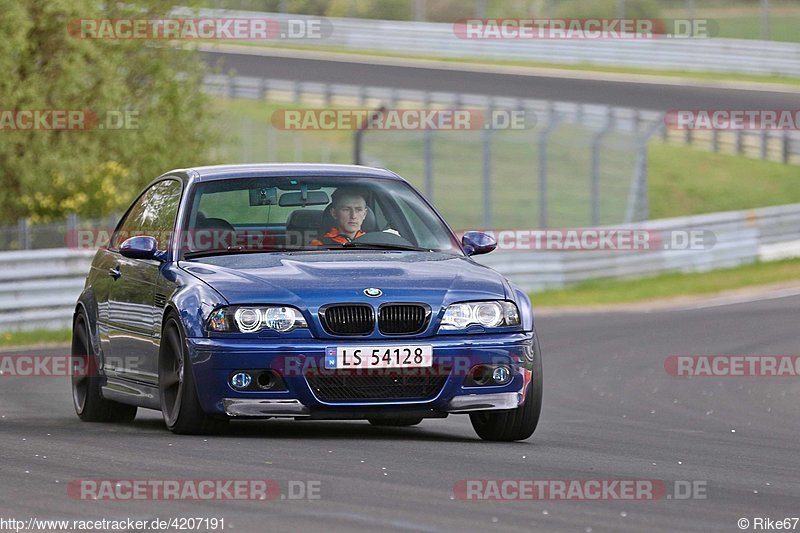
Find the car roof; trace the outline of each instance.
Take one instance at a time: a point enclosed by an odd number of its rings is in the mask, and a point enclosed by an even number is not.
[[[331,176],[361,178],[366,177],[399,180],[403,179],[389,170],[357,165],[296,163],[281,163],[279,164],[244,164],[205,166],[172,170],[164,175],[177,175],[196,182],[219,180],[248,177],[269,177],[273,176],[294,177]]]

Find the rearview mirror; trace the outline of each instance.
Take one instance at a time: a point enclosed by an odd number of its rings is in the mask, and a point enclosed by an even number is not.
[[[284,207],[291,206],[293,207],[315,205],[327,205],[330,201],[328,194],[323,191],[301,191],[299,192],[289,192],[281,195],[279,201],[279,206]]]
[[[133,236],[124,241],[120,247],[120,254],[125,257],[135,259],[155,259],[158,252],[157,245],[157,241],[154,237],[148,236]]]
[[[497,244],[496,240],[491,236],[485,233],[476,231],[465,232],[462,238],[462,245],[465,252],[468,256],[484,254],[492,251],[496,248]]]

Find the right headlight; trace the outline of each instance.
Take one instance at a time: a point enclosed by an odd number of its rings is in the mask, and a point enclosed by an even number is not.
[[[219,308],[212,312],[206,323],[207,330],[217,332],[232,332],[253,333],[264,329],[282,332],[286,332],[301,328],[307,328],[307,324],[302,314],[298,309],[288,306],[233,306]]]
[[[453,330],[464,329],[472,325],[480,325],[486,328],[516,326],[520,324],[520,318],[518,308],[513,302],[499,300],[497,301],[488,301],[468,302],[452,304],[446,309],[440,328],[444,330]]]

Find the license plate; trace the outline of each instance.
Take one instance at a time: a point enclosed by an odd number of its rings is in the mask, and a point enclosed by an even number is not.
[[[330,347],[326,350],[325,369],[374,369],[431,367],[433,362],[432,353],[432,345],[385,345],[383,346],[364,346]]]

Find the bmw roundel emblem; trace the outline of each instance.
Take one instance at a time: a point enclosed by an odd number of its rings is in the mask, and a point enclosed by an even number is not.
[[[377,288],[368,288],[363,291],[366,296],[371,297],[378,297],[382,295],[383,294],[381,290]]]

